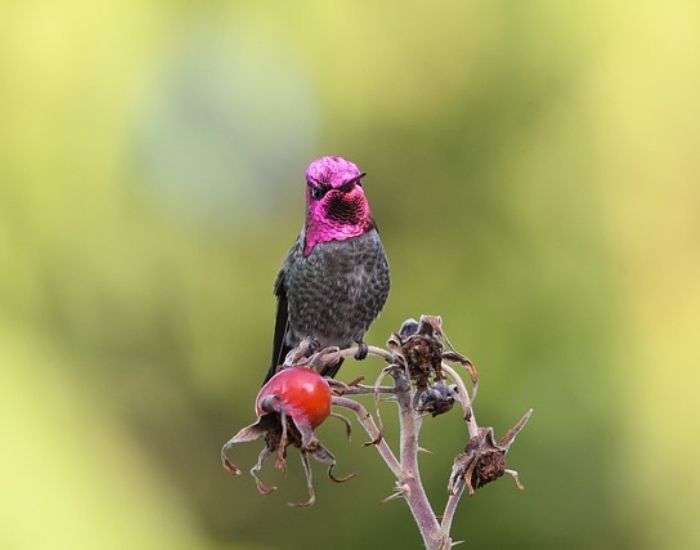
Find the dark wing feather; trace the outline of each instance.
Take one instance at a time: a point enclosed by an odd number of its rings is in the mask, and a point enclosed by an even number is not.
[[[302,232],[290,249],[281,267],[274,285],[274,293],[277,297],[277,309],[273,341],[273,351],[270,366],[264,382],[265,383],[277,372],[277,366],[284,362],[286,356],[292,348],[286,342],[286,335],[288,330],[289,316],[286,279],[289,270],[294,268],[295,263],[303,245],[304,239],[304,232]]]
[[[278,275],[274,288],[274,293],[277,297],[277,309],[273,341],[273,350],[271,359],[271,363],[263,384],[267,382],[276,372],[277,366],[283,362],[287,354],[292,348],[285,343],[285,339],[288,323],[288,304],[285,283],[286,268],[283,266]]]

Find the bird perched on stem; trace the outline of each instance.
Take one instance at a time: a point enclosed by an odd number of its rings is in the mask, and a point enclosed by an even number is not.
[[[364,335],[385,304],[390,288],[389,266],[362,184],[364,175],[355,164],[341,157],[324,157],[312,162],[306,170],[306,220],[299,236],[284,261],[274,286],[274,292],[278,300],[271,364],[265,382],[271,378],[290,350],[296,347],[303,338],[313,338],[321,347],[334,346],[346,348],[355,343],[361,344],[356,358],[363,359],[366,354],[366,346],[363,341]],[[342,361],[321,374],[335,376]]]

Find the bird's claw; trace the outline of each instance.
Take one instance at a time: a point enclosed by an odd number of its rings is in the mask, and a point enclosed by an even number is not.
[[[358,349],[355,355],[354,356],[355,359],[359,361],[363,360],[367,357],[369,349],[368,345],[365,342],[362,341],[358,342]]]

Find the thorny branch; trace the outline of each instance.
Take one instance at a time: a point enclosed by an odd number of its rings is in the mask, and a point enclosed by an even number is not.
[[[332,404],[352,411],[371,440],[365,446],[374,446],[396,479],[394,491],[385,501],[403,498],[407,503],[419,529],[425,545],[429,550],[446,550],[459,543],[451,541],[450,530],[458,504],[465,491],[471,496],[478,488],[506,474],[512,477],[517,487],[523,489],[516,471],[506,468],[505,457],[513,442],[532,414],[531,409],[497,442],[492,427],[479,427],[473,408],[473,401],[477,391],[479,379],[476,369],[469,359],[455,351],[443,330],[441,317],[423,315],[418,322],[412,319],[404,322],[399,331],[390,337],[387,350],[374,346],[367,346],[368,354],[381,358],[388,366],[381,372],[374,385],[361,384],[362,378],[346,383],[328,378],[332,394]],[[451,410],[456,401],[461,407],[468,435],[464,450],[455,457],[448,483],[448,497],[442,517],[435,514],[422,485],[417,457],[420,449],[418,438],[425,417],[441,415]],[[328,475],[335,481],[343,481],[355,474],[340,479],[332,475],[336,458],[319,443],[312,431],[295,420],[290,422],[283,410],[272,424],[264,415],[257,423],[242,430],[223,447],[222,458],[225,467],[235,475],[241,471],[229,461],[226,454],[231,445],[264,436],[267,443],[251,472],[261,493],[268,494],[274,490],[263,485],[257,475],[267,455],[276,454],[278,469],[286,469],[286,449],[289,444],[300,448],[310,496],[306,502],[294,504],[307,507],[315,501],[308,455],[330,466]],[[306,340],[290,352],[280,370],[290,366],[311,368],[319,372],[343,359],[354,356],[359,348],[328,348],[315,352],[312,341]],[[390,394],[399,406],[400,436],[398,456],[392,450],[384,438],[384,429],[379,410],[379,396]],[[373,394],[376,419],[362,404],[349,397]],[[454,364],[461,365],[468,373],[472,389],[471,393],[455,368]],[[393,380],[393,385],[381,385],[388,376]]]

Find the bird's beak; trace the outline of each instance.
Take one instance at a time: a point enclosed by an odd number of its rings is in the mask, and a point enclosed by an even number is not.
[[[364,172],[359,175],[345,182],[339,187],[337,189],[342,192],[346,193],[352,190],[356,184],[360,182],[360,180],[367,174]]]

